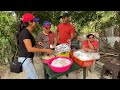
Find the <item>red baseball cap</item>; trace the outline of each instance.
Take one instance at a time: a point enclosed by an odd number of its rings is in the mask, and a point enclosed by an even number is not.
[[[35,16],[30,13],[26,13],[22,16],[22,20],[23,22],[27,22],[31,20],[32,20],[36,22],[39,22],[41,20],[39,18],[35,18]]]

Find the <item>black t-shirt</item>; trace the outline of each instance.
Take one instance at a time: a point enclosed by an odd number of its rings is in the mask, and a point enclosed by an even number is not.
[[[19,57],[24,57],[33,58],[34,57],[34,53],[30,52],[28,52],[23,41],[25,39],[30,39],[32,43],[32,46],[36,45],[35,44],[35,40],[33,36],[31,34],[27,29],[23,29],[25,30],[22,30],[19,36]]]

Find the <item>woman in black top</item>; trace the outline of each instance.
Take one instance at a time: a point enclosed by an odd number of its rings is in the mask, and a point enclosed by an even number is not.
[[[35,40],[33,36],[32,35],[33,31],[36,27],[36,22],[40,21],[39,20],[39,19],[34,17],[31,13],[25,13],[22,17],[21,25],[20,26],[20,30],[19,30],[17,35],[18,39],[16,40],[18,40],[17,44],[18,42],[19,52],[19,56],[18,60],[19,62],[23,62],[25,58],[27,58],[23,64],[22,63],[23,67],[23,68],[26,73],[26,78],[29,79],[38,79],[38,75],[37,74],[34,66],[32,60],[33,62],[34,52],[45,52],[49,54],[53,53],[52,52],[52,50],[50,49],[42,49],[36,48],[34,47],[35,43]]]

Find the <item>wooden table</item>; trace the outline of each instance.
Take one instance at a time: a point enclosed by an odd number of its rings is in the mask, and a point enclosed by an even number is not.
[[[75,62],[73,62],[73,64],[69,70],[63,73],[57,73],[51,70],[49,66],[47,64],[43,64],[44,68],[45,72],[44,70],[45,74],[45,79],[58,79],[56,78],[64,75],[66,75],[71,72],[72,72],[81,68],[83,68],[83,79],[86,79],[86,67],[84,67],[84,68],[79,65]]]

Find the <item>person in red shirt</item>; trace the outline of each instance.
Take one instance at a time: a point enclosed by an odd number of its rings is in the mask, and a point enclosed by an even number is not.
[[[86,51],[90,52],[94,52],[98,51],[98,49],[99,45],[98,40],[94,39],[94,35],[93,34],[89,34],[88,36],[87,34],[87,40],[84,41],[83,44],[82,48]]]
[[[61,17],[63,22],[61,23],[57,26],[56,35],[58,43],[59,44],[66,43],[70,43],[73,38],[73,37],[75,30],[74,26],[70,23],[70,17],[68,13],[64,13],[63,17],[62,15]]]
[[[96,37],[92,34],[88,34],[87,36],[87,40],[86,40],[83,42],[82,49],[88,52],[98,52],[99,48],[99,41],[93,37]],[[91,68],[92,72],[94,72],[95,64],[95,59],[94,61]],[[86,74],[88,77],[88,71],[90,67],[87,67]]]

